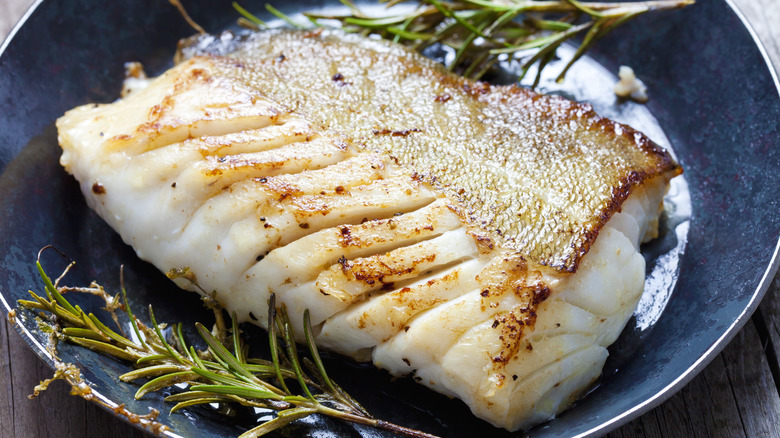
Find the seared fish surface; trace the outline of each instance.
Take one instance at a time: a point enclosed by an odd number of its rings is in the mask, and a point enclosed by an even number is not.
[[[631,128],[600,118],[587,106],[514,87],[495,87],[455,77],[430,61],[394,44],[335,33],[280,31],[254,34],[226,45],[207,38],[192,41],[178,65],[116,103],[75,108],[57,121],[63,166],[78,179],[89,204],[144,258],[165,272],[187,268],[192,275],[174,280],[184,288],[215,293],[221,304],[241,319],[265,326],[269,294],[273,293],[300,325],[304,308],[310,309],[319,345],[361,360],[369,360],[397,375],[412,374],[418,382],[464,401],[476,415],[497,426],[517,431],[550,418],[571,404],[599,376],[610,345],[620,333],[642,293],[645,268],[638,244],[657,235],[657,220],[669,179],[681,172],[670,156]]]
[[[200,36],[183,48],[180,57],[230,52],[216,67],[219,73],[253,89],[313,123],[324,134],[346,135],[362,149],[387,153],[451,199],[457,200],[469,222],[492,232],[493,238],[504,246],[518,251],[535,261],[561,271],[574,272],[603,225],[638,184],[678,168],[671,158],[644,136],[630,128],[600,117],[589,106],[554,97],[541,95],[517,86],[492,86],[448,74],[440,66],[417,53],[383,40],[319,33],[269,32],[234,41]]]

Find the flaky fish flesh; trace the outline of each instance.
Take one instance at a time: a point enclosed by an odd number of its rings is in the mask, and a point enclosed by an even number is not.
[[[318,345],[388,370],[395,376],[411,375],[421,384],[464,401],[477,416],[499,427],[516,430],[550,419],[568,406],[599,377],[609,346],[623,329],[643,290],[645,263],[638,251],[640,243],[657,235],[658,219],[669,180],[682,171],[668,153],[631,128],[597,116],[589,106],[511,86],[494,86],[457,77],[428,59],[393,43],[328,31],[279,31],[236,37],[201,36],[185,42],[173,68],[117,102],[76,107],[57,121],[63,166],[77,178],[89,203],[140,256],[165,272],[188,269],[189,275],[174,280],[183,288],[215,294],[218,301],[242,320],[265,326],[271,292],[300,325],[304,309],[310,309]]]

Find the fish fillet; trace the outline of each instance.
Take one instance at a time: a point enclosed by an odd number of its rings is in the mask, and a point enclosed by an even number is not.
[[[658,218],[669,180],[682,171],[669,154],[629,127],[601,118],[585,105],[511,86],[493,86],[456,77],[427,59],[392,43],[333,32],[269,31],[242,37],[201,37],[185,42],[176,66],[120,101],[76,107],[57,121],[64,168],[78,179],[88,202],[140,256],[165,272],[188,268],[191,275],[174,279],[181,287],[210,294],[242,320],[265,326],[269,294],[286,307],[297,325],[305,309],[310,309],[318,345],[412,378],[438,392],[462,399],[476,415],[496,426],[517,431],[551,418],[567,407],[599,377],[610,345],[622,330],[642,293],[645,269],[639,243],[657,235]]]

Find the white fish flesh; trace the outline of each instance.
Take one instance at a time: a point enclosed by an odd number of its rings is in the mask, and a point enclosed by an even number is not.
[[[456,77],[425,58],[387,42],[328,32],[274,31],[231,40],[204,36],[186,43],[179,64],[120,101],[76,107],[57,121],[63,166],[78,180],[89,203],[140,255],[164,272],[188,268],[191,276],[174,280],[183,288],[216,293],[217,300],[241,319],[264,326],[271,292],[299,325],[304,309],[310,309],[318,345],[389,370],[393,375],[411,375],[421,384],[464,401],[478,417],[507,430],[526,428],[559,414],[599,377],[609,346],[621,332],[642,293],[646,265],[638,251],[641,241],[657,236],[658,219],[669,180],[682,171],[669,155],[640,133],[596,115],[589,106],[511,86],[492,86]]]

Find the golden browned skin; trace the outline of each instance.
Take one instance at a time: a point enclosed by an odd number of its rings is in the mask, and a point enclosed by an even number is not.
[[[624,125],[597,116],[589,105],[576,103],[554,96],[545,96],[517,86],[496,86],[475,82],[451,74],[442,67],[416,53],[390,43],[327,32],[280,31],[257,33],[242,41],[196,40],[185,43],[184,56],[201,53],[227,54],[216,63],[222,66],[222,74],[246,85],[309,120],[325,134],[344,135],[361,148],[388,153],[423,180],[444,191],[448,197],[458,201],[472,224],[482,229],[505,248],[517,250],[529,259],[562,272],[575,272],[602,227],[636,186],[656,176],[682,173],[672,158],[645,136]]]

